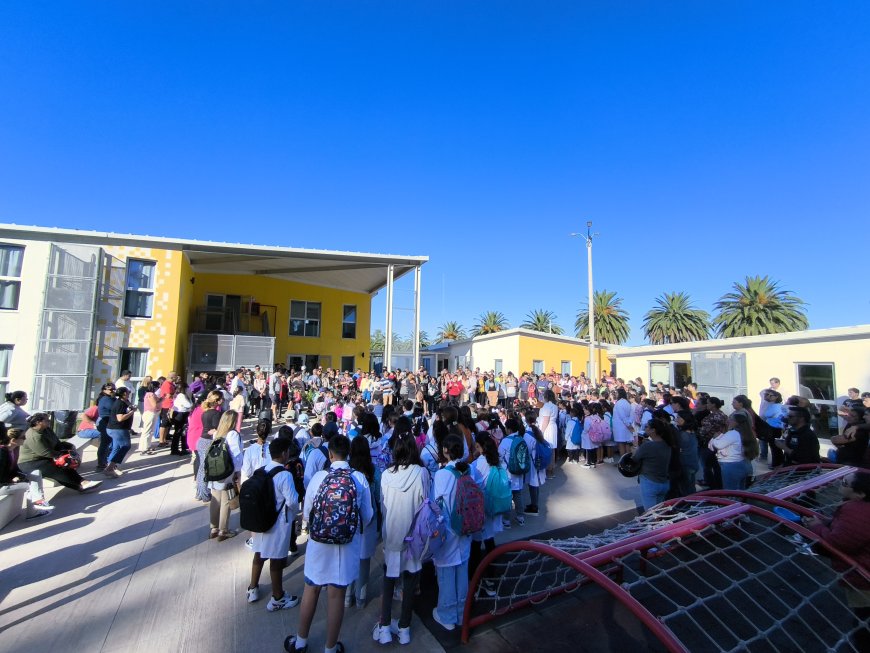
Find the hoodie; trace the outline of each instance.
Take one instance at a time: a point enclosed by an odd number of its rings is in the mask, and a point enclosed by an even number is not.
[[[382,533],[385,552],[400,553],[404,547],[404,539],[408,532],[416,512],[429,493],[429,475],[425,468],[418,465],[410,465],[406,467],[399,467],[396,472],[392,466],[383,472],[381,478],[381,498],[383,510],[383,522]]]

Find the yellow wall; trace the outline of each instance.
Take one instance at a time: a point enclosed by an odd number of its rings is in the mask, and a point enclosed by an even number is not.
[[[176,251],[122,246],[108,246],[103,249],[111,257],[108,271],[113,289],[120,296],[103,298],[97,325],[98,334],[102,330],[106,333],[106,337],[98,339],[98,352],[93,374],[94,385],[116,380],[118,372],[120,348],[148,348],[147,371],[153,378],[173,370],[179,371],[178,341],[185,336],[180,329],[179,298],[183,267],[185,262],[183,252]],[[129,257],[156,261],[153,310],[151,318],[127,318],[123,316],[124,289],[126,265]]]
[[[544,360],[544,372],[549,373],[552,369],[557,373],[561,373],[561,364],[562,360],[571,361],[571,375],[578,375],[586,372],[589,359],[588,346],[584,344],[564,342],[544,337],[540,338],[526,335],[519,335],[519,368],[521,372],[532,372],[534,360]],[[610,365],[606,350],[598,348],[596,352],[598,360],[598,371],[609,371]]]
[[[197,307],[204,306],[208,293],[251,296],[261,305],[261,310],[268,312],[270,325],[275,323],[275,362],[286,363],[288,354],[330,356],[333,368],[339,366],[341,356],[355,356],[355,367],[369,368],[371,297],[366,293],[358,293],[292,282],[263,276],[239,275],[222,275],[194,273],[195,280],[189,312],[190,329],[195,329],[195,313]],[[290,300],[321,302],[321,329],[319,338],[289,337]],[[345,304],[357,306],[356,339],[344,339],[340,336],[343,308]],[[268,308],[263,305],[272,305],[278,308]]]

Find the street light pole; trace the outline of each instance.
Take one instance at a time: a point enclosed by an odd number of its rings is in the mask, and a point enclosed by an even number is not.
[[[587,252],[588,296],[589,349],[589,365],[590,381],[597,384],[597,370],[596,357],[595,334],[594,300],[593,289],[592,252],[592,243],[593,237],[599,235],[591,231],[592,225],[592,221],[587,221],[587,230],[586,234],[577,232],[569,234],[572,236],[578,236],[584,238],[586,242]]]

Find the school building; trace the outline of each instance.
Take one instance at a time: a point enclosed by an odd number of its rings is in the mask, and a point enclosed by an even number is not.
[[[568,336],[539,332],[521,328],[514,328],[491,334],[476,336],[472,338],[435,344],[421,352],[421,364],[431,375],[445,369],[452,372],[464,367],[505,373],[512,372],[517,376],[525,372],[532,372],[537,374],[554,372],[571,375],[588,374],[589,352],[589,341]],[[611,345],[599,345],[596,349],[597,370],[611,370]]]
[[[685,343],[635,347],[621,347],[614,350],[616,374],[626,380],[639,377],[653,386],[658,382],[680,388],[691,380],[699,385],[699,389],[728,402],[737,394],[744,394],[757,403],[761,389],[769,387],[769,379],[775,377],[781,380],[780,392],[785,396],[796,395],[806,397],[817,408],[821,419],[814,424],[817,431],[835,433],[837,428],[836,404],[846,396],[848,387],[857,387],[862,391],[870,390],[870,325],[862,325],[756,336],[709,340]]]
[[[370,368],[371,300],[385,286],[391,299],[393,280],[413,271],[417,293],[417,326],[419,322],[419,286],[421,267],[429,258],[208,242],[100,232],[0,224],[0,390],[26,390],[30,395],[30,410],[80,409],[92,399],[101,384],[115,380],[122,369],[131,369],[134,381],[146,375],[156,377],[174,371],[186,376],[202,371],[216,372],[258,365],[269,371],[276,362],[295,367]]]

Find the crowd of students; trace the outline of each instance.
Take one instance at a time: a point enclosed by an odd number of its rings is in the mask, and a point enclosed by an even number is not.
[[[254,560],[245,598],[252,603],[260,600],[260,577],[268,559],[271,590],[266,609],[272,612],[301,605],[299,630],[287,638],[286,649],[305,651],[321,588],[327,591],[326,653],[344,650],[338,638],[345,608],[367,604],[370,562],[378,546],[383,546],[384,570],[380,615],[371,635],[381,644],[410,642],[411,613],[423,563],[432,561],[438,582],[438,602],[432,618],[448,631],[461,625],[469,579],[502,530],[522,525],[542,510],[540,488],[553,478],[559,460],[593,470],[604,464],[632,463],[639,476],[641,501],[645,510],[668,498],[690,494],[701,488],[743,489],[752,481],[752,461],[770,456],[770,466],[819,462],[820,454],[808,400],[795,396],[783,401],[776,378],[762,392],[757,412],[748,396],[736,396],[727,415],[721,400],[698,391],[692,384],[678,390],[660,385],[648,392],[639,378],[629,382],[606,376],[593,383],[582,376],[481,373],[478,369],[432,376],[421,370],[380,375],[325,370],[296,371],[279,368],[272,372],[242,369],[226,375],[201,374],[188,386],[174,373],[133,386],[126,371],[115,384],[106,384],[79,427],[79,434],[99,441],[98,468],[109,477],[119,477],[136,419],[140,431],[138,454],[146,457],[163,448],[182,456],[194,452],[195,497],[209,504],[209,538],[222,542],[238,535],[229,526],[230,511],[240,506]],[[833,440],[838,462],[867,467],[870,397],[854,391],[854,400],[840,409],[847,428]],[[25,423],[30,427],[22,443],[54,457],[61,444],[43,433],[47,416],[25,414],[26,395],[11,393],[0,411],[8,430],[3,449],[13,450]],[[76,473],[42,469],[49,462],[3,456],[0,467],[30,482],[33,504],[44,503],[37,473],[61,475],[63,483],[82,491],[94,486]],[[283,573],[288,556],[298,553],[297,537],[307,532],[302,598],[284,592]],[[256,440],[245,446],[241,435],[244,418],[255,420]],[[392,599],[401,598],[399,618],[392,618]],[[446,524],[435,538],[426,523]],[[484,590],[492,591],[491,580],[483,579]]]

